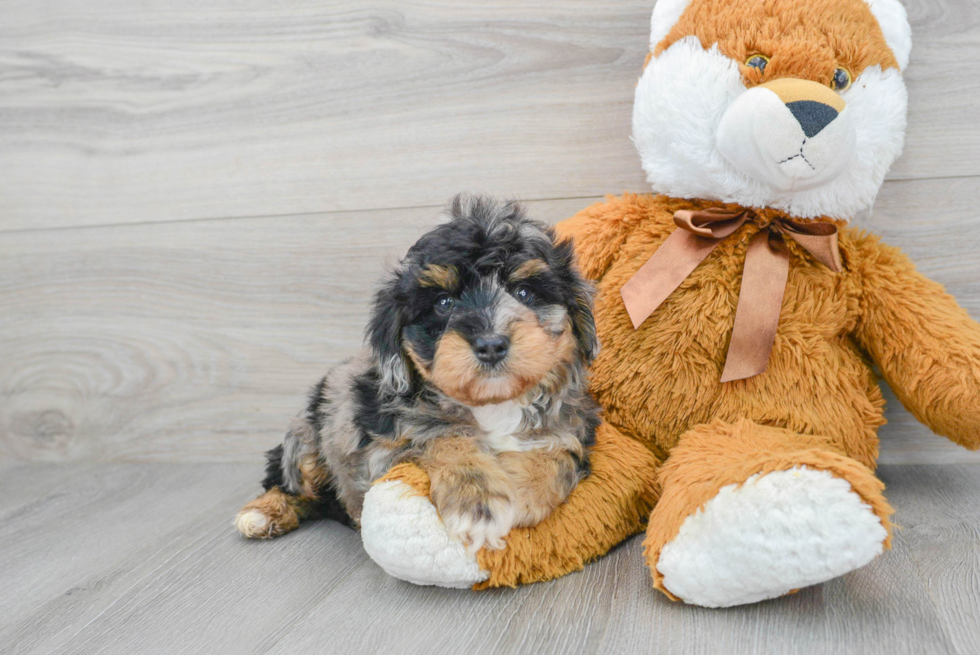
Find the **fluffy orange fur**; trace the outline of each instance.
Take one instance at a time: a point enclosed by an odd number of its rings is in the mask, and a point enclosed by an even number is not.
[[[924,278],[899,251],[841,223],[840,246],[846,270],[835,275],[790,241],[791,265],[776,340],[767,371],[755,378],[723,384],[719,382],[734,317],[746,245],[751,236],[779,214],[765,210],[719,246],[638,330],[633,329],[618,291],[675,228],[672,218],[674,211],[727,205],[644,195],[626,195],[588,208],[556,227],[563,236],[574,237],[581,270],[599,286],[595,317],[603,349],[591,371],[594,394],[607,411],[593,454],[593,472],[554,513],[536,527],[513,530],[503,551],[481,551],[477,558],[491,576],[477,588],[507,586],[550,579],[578,569],[644,526],[647,514],[663,494],[651,517],[645,547],[656,587],[661,585],[656,563],[661,547],[674,537],[683,520],[727,484],[739,484],[752,475],[804,465],[845,478],[888,528],[890,509],[873,474],[878,449],[877,428],[883,424],[883,399],[869,362],[874,361],[904,404],[931,429],[970,449],[980,448],[980,328],[939,285]],[[419,478],[418,470],[402,469],[387,476]]]
[[[828,472],[847,481],[889,531],[891,511],[874,471],[884,404],[873,364],[909,410],[931,429],[972,450],[980,446],[980,326],[937,284],[920,275],[904,254],[837,220],[844,270],[836,274],[817,262],[795,242],[787,240],[790,268],[774,345],[766,372],[753,378],[721,384],[749,239],[781,214],[774,210],[753,208],[758,215],[721,243],[640,327],[634,330],[619,291],[675,229],[674,212],[719,207],[733,212],[743,208],[715,202],[629,194],[596,204],[557,226],[559,236],[573,238],[581,272],[597,283],[596,326],[603,348],[592,368],[592,391],[606,412],[593,453],[593,474],[538,526],[512,530],[506,550],[478,552],[479,563],[491,576],[476,588],[507,586],[554,578],[579,568],[649,523],[644,549],[656,586],[669,596],[657,567],[661,548],[675,537],[683,521],[729,484],[741,484],[751,476],[803,466]],[[836,67],[846,68],[853,78],[869,67],[897,68],[898,64],[865,0],[760,0],[756,5],[718,0],[693,0],[653,54],[690,35],[738,62],[748,87],[781,78],[800,78],[830,85]],[[421,494],[423,473],[411,466],[388,475],[417,483]],[[743,64],[755,53],[773,58],[763,73]]]
[[[873,360],[906,406],[931,429],[970,449],[980,448],[980,326],[939,286],[920,275],[906,257],[872,237],[841,224],[840,245],[845,271],[834,274],[790,241],[791,264],[777,335],[767,371],[757,377],[725,384],[719,383],[732,327],[747,242],[779,212],[764,210],[716,249],[644,324],[634,331],[618,291],[674,229],[672,214],[679,209],[736,208],[718,203],[629,195],[590,207],[557,227],[562,234],[574,237],[582,268],[599,286],[595,317],[604,349],[593,366],[593,393],[607,411],[607,419],[668,463],[659,475],[664,497],[651,517],[645,550],[657,586],[661,585],[656,565],[661,547],[674,537],[683,520],[727,484],[740,483],[753,474],[803,465],[830,471],[847,480],[887,525],[888,508],[873,472],[878,449],[877,428],[884,423],[883,400],[869,361]]]
[[[731,3],[726,0],[693,0],[672,29],[655,50],[657,54],[678,40],[692,35],[697,36],[706,49],[716,44],[722,53],[740,64],[743,76],[749,86],[784,77],[800,78],[829,84],[837,67],[844,67],[854,78],[867,67],[877,65],[883,68],[898,68],[897,63],[874,16],[864,0],[761,0],[757,4]],[[763,73],[745,65],[746,60],[757,53],[773,59]]]

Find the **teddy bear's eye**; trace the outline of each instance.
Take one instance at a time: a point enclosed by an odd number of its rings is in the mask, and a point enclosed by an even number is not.
[[[747,66],[757,69],[760,73],[764,73],[766,67],[769,61],[769,58],[763,55],[757,55],[750,56],[746,62]]]
[[[847,89],[851,84],[851,75],[845,68],[837,68],[834,73],[831,86],[836,91],[841,92]]]

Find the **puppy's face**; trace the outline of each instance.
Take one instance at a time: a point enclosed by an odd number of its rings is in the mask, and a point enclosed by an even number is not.
[[[459,202],[453,208],[453,220],[428,233],[414,246],[388,285],[379,292],[370,337],[385,380],[393,390],[407,393],[414,379],[427,381],[452,398],[471,406],[503,402],[520,396],[552,375],[557,377],[566,366],[577,361],[590,362],[597,348],[589,287],[573,269],[571,243],[555,244],[552,231],[522,217],[516,205],[500,207],[488,201],[473,201],[467,204]]]

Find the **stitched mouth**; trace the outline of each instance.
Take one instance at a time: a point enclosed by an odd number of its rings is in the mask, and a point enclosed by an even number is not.
[[[783,164],[791,161],[796,159],[800,159],[808,165],[812,170],[816,171],[816,169],[806,158],[803,152],[803,150],[807,142],[807,138],[804,138],[798,153],[778,162],[778,164]]]

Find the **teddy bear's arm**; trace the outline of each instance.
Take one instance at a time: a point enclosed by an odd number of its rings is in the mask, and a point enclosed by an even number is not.
[[[654,204],[649,196],[639,196],[627,194],[622,197],[610,197],[604,202],[594,204],[580,211],[576,215],[557,224],[555,228],[560,239],[574,239],[577,263],[584,276],[591,280],[599,280],[605,273],[628,236],[644,217]]]
[[[862,245],[860,268],[863,275],[863,297],[862,316],[857,332],[858,341],[880,368],[882,374],[906,408],[931,429],[970,449],[980,448],[980,327],[941,286],[920,274],[904,254],[867,237]]]
[[[596,431],[596,442],[591,451],[591,474],[574,489],[568,499],[537,526],[513,529],[506,538],[506,548],[499,550],[481,549],[475,556],[450,537],[430,499],[430,479],[417,464],[402,464],[392,469],[368,491],[361,520],[361,532],[366,552],[391,575],[418,584],[482,588],[518,585],[552,579],[577,570],[602,555],[619,542],[642,529],[660,491],[656,472],[661,462],[637,440],[604,422]]]

